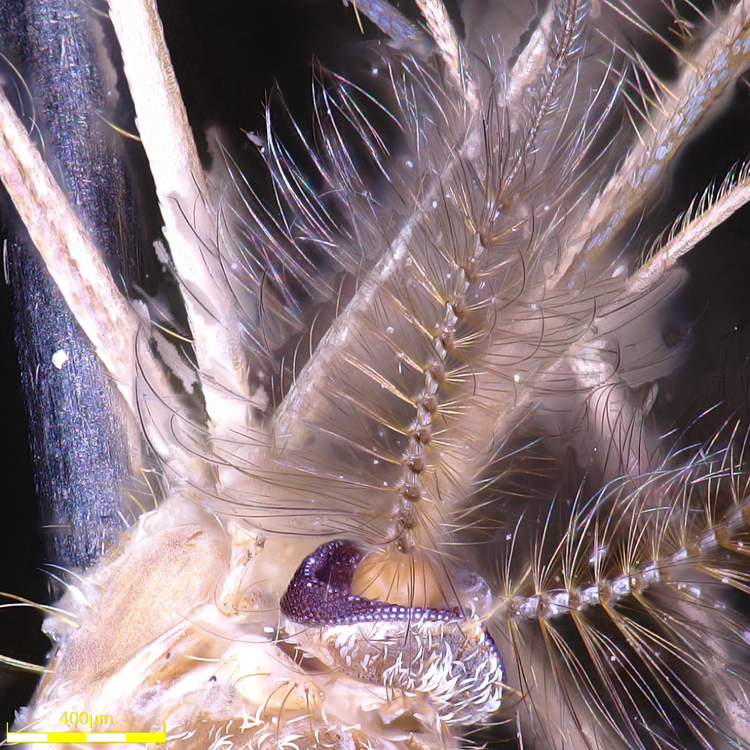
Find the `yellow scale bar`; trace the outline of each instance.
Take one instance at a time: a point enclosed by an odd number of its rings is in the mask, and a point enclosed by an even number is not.
[[[119,733],[115,732],[103,733],[59,732],[44,733],[26,732],[7,732],[7,743],[80,743],[166,743],[166,730],[160,732],[131,732]]]

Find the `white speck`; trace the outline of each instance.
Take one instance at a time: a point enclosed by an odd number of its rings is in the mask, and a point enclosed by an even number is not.
[[[407,168],[409,169],[413,169],[414,168],[414,164],[412,160],[408,159],[405,163]]]
[[[246,132],[245,134],[249,141],[262,150],[264,145],[264,141],[262,137],[255,133],[250,132]]]
[[[602,545],[594,548],[591,555],[588,560],[589,564],[593,566],[601,562],[607,552],[607,545]]]
[[[390,335],[391,335],[395,332],[395,328],[393,326],[389,326],[386,328],[386,332]]]
[[[514,373],[513,379],[515,383],[519,383],[520,381],[520,376],[517,372],[515,375]]]
[[[55,368],[61,369],[65,363],[69,358],[66,352],[62,348],[52,355],[52,363]]]

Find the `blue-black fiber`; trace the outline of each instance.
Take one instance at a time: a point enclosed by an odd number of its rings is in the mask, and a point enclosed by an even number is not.
[[[126,523],[120,506],[128,472],[126,435],[113,386],[96,357],[96,353],[65,304],[22,228],[15,222],[7,199],[3,208],[7,249],[6,266],[12,291],[15,328],[43,526],[47,528],[48,560],[69,569],[85,569],[95,561]],[[4,0],[0,5],[0,38],[6,46],[2,53],[18,68],[33,97],[31,102],[18,81],[16,89],[21,92],[17,106],[26,125],[40,140],[55,177],[77,208],[79,215],[104,254],[115,279],[125,287],[136,275],[137,242],[132,199],[112,128],[106,124],[107,106],[101,55],[93,37],[91,8],[77,0]],[[62,368],[54,367],[51,355],[62,349],[69,357]]]

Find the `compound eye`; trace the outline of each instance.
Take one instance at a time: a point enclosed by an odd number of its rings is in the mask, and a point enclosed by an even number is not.
[[[497,647],[479,618],[456,609],[405,606],[351,594],[351,584],[362,555],[354,543],[338,539],[321,546],[300,565],[280,602],[289,638],[311,656],[348,677],[383,688],[383,699],[393,701],[397,689],[404,706],[408,695],[412,703],[411,713],[448,724],[473,724],[481,721],[500,708],[504,691],[505,669]]]

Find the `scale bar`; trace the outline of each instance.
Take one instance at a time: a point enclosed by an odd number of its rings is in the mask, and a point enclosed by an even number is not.
[[[36,733],[32,732],[7,732],[7,744],[18,743],[106,743],[110,742],[125,743],[166,743],[166,731],[158,732],[95,733],[65,732]]]

